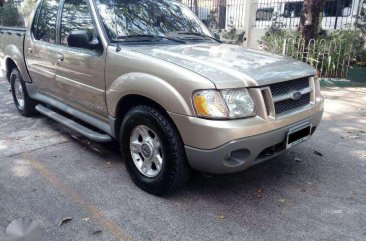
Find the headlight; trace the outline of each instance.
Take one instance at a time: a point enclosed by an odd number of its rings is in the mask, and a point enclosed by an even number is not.
[[[247,89],[236,89],[232,90],[222,90],[221,92],[224,99],[225,100],[228,107],[229,111],[230,118],[239,118],[251,116],[255,115],[254,107],[254,103]]]
[[[205,90],[203,91],[198,91],[194,93],[193,100],[195,107],[197,115],[202,117],[211,118],[220,118],[224,119],[229,117],[227,107],[221,95],[218,91],[214,90]]]
[[[231,119],[247,117],[255,115],[254,103],[247,89],[227,89],[225,90],[204,90],[195,92],[193,96],[193,101],[196,112],[198,116],[206,118],[225,119],[231,118]]]

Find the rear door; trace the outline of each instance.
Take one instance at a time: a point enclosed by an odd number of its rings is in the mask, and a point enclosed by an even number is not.
[[[70,33],[75,30],[88,30],[94,37],[93,41],[101,43],[98,32],[95,26],[90,9],[86,0],[64,0],[61,13],[59,36],[60,44],[57,53],[59,57],[56,79],[58,86],[62,89],[63,99],[71,105],[84,112],[94,115],[94,117],[98,117],[107,118],[107,112],[105,98],[105,82],[104,78],[105,58],[105,54],[102,43],[92,48],[87,46],[83,47],[68,47],[68,37]]]
[[[58,96],[60,90],[57,86],[55,80],[57,66],[56,57],[57,53],[56,36],[56,29],[57,17],[59,6],[59,0],[43,0],[38,7],[32,25],[31,30],[27,35],[24,48],[26,63],[32,80],[36,85],[40,92],[54,96]]]

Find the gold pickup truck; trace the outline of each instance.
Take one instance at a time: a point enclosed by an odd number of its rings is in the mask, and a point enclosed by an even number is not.
[[[0,28],[0,50],[1,68],[10,83],[16,107],[23,116],[30,116],[37,111],[97,142],[118,141],[128,170],[134,182],[144,190],[159,195],[179,188],[189,180],[191,169],[218,174],[237,172],[268,159],[309,138],[318,126],[323,114],[323,100],[315,70],[306,64],[292,59],[238,46],[224,44],[215,38],[200,20],[186,7],[179,2],[168,0],[137,0],[133,1],[111,0],[40,0],[37,4],[30,26],[26,29]],[[81,120],[76,123],[69,116]]]

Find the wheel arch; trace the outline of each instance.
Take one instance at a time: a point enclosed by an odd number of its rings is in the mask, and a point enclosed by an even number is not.
[[[16,45],[13,44],[8,46],[7,47],[4,52],[5,58],[5,65],[6,77],[9,79],[11,72],[13,69],[15,67],[19,69],[21,75],[25,82],[31,83],[32,82],[28,74],[28,71],[25,63],[25,59],[23,55],[23,48],[19,49]]]
[[[193,91],[181,83],[177,83],[176,81],[168,81],[150,74],[136,72],[132,72],[121,76],[112,82],[107,89],[106,94],[106,101],[109,114],[113,117],[116,117],[116,113],[117,107],[126,96],[134,95],[144,97],[164,108],[167,111],[184,115],[193,115],[194,112],[191,101]]]
[[[125,116],[128,112],[130,110],[134,107],[142,105],[146,105],[157,109],[168,118],[175,127],[177,130],[179,132],[177,127],[174,122],[172,118],[171,119],[168,113],[167,115],[167,110],[161,105],[155,101],[145,96],[136,94],[129,94],[120,99],[117,105],[115,114],[116,118],[114,130],[116,136],[118,136],[119,135],[122,122]]]
[[[14,60],[9,57],[7,59],[6,57],[5,64],[6,77],[7,79],[10,83],[10,78],[11,72],[14,70],[12,69],[18,68],[18,67]]]

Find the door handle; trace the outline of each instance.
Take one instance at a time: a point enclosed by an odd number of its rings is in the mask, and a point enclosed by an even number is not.
[[[64,59],[64,55],[62,54],[57,54],[57,60],[58,62],[62,62]]]

